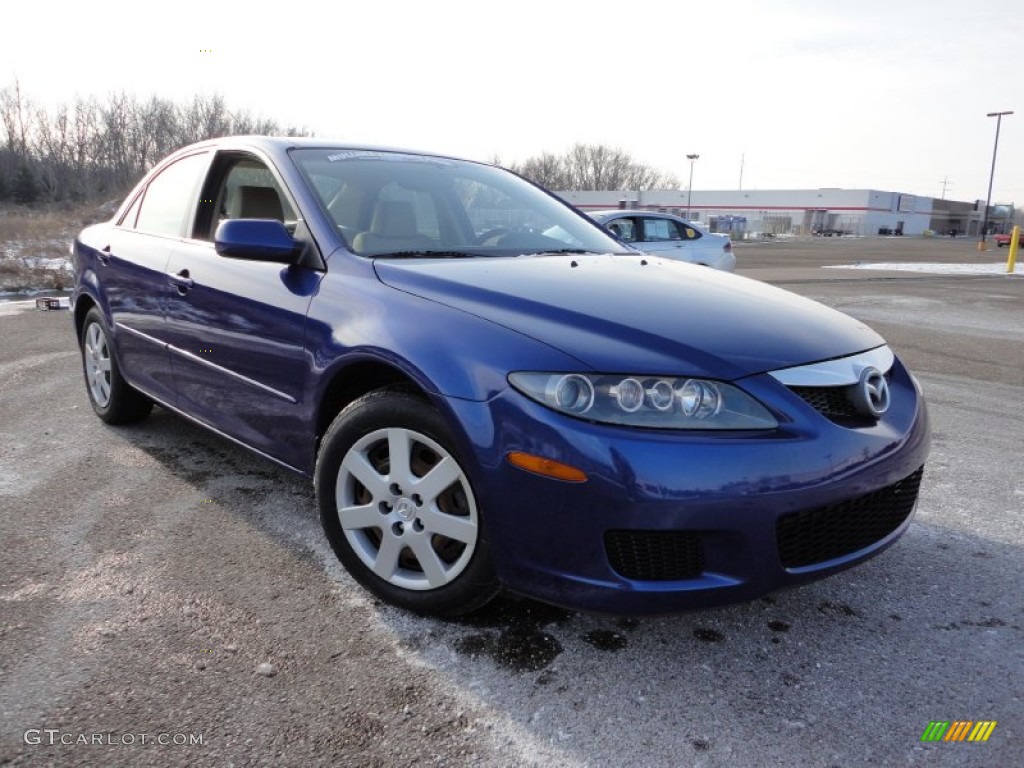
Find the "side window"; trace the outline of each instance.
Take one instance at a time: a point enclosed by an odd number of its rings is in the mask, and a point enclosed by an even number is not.
[[[118,226],[130,229],[135,228],[138,214],[140,208],[143,195],[139,194],[134,201],[128,210],[118,223]]]
[[[637,230],[635,218],[617,218],[607,223],[605,227],[614,235],[625,242],[635,242],[637,239]]]
[[[203,194],[203,206],[197,219],[195,238],[212,240],[221,221],[231,219],[271,219],[280,221],[293,232],[297,223],[297,216],[270,169],[261,161],[255,158],[230,154],[221,154],[217,159]]]
[[[198,195],[198,188],[208,160],[206,152],[183,158],[165,169],[148,184],[139,210],[136,226],[138,230],[159,235],[178,236],[183,234],[186,219]]]
[[[679,225],[683,233],[683,239],[688,240],[698,240],[702,235],[698,230],[693,227],[683,225]]]
[[[268,218],[283,221],[295,220],[295,215],[280,189],[271,171],[260,162],[253,160],[243,160],[234,165],[227,175],[224,186],[224,210],[232,218]]]
[[[679,229],[674,221],[666,219],[643,218],[644,232],[644,240],[648,242],[663,241],[670,241],[682,239]]]

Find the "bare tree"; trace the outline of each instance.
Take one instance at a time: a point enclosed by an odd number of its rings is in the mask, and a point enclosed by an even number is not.
[[[3,125],[6,137],[5,143],[10,150],[23,154],[27,152],[28,138],[31,128],[31,119],[32,105],[22,94],[19,81],[15,79],[13,86],[3,89],[0,93],[0,121]]]
[[[578,143],[560,157],[551,153],[543,153],[511,166],[513,170],[546,188],[556,190],[635,190],[678,187],[678,180],[671,175],[636,161],[625,150],[605,145],[590,145]]]
[[[565,159],[550,153],[543,153],[540,155],[529,158],[521,164],[513,165],[512,169],[543,187],[550,189],[568,189],[571,183]]]
[[[15,199],[22,202],[103,199],[122,192],[158,161],[178,147],[212,137],[235,134],[281,134],[299,136],[311,135],[307,129],[290,126],[283,129],[276,121],[241,112],[230,112],[222,96],[195,96],[190,103],[180,104],[154,96],[143,102],[128,93],[111,94],[104,103],[92,98],[81,98],[50,111],[36,106],[24,96],[17,81],[0,91],[0,176],[5,182],[0,188],[0,199]]]

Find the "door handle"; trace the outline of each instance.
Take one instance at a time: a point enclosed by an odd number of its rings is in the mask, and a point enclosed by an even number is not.
[[[176,289],[180,295],[185,295],[194,286],[194,282],[190,277],[189,269],[183,269],[176,274],[168,273],[168,277],[170,282]]]

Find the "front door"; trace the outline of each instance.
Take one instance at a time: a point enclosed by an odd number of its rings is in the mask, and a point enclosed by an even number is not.
[[[167,271],[175,282],[168,298],[168,336],[179,407],[214,428],[290,466],[299,466],[308,456],[309,397],[306,388],[312,363],[304,349],[306,314],[322,273],[303,267],[222,257],[215,251],[213,238],[218,222],[226,218],[277,219],[294,228],[297,216],[270,168],[256,157],[223,152],[215,161],[202,197],[207,208],[201,208],[192,237],[171,250]]]

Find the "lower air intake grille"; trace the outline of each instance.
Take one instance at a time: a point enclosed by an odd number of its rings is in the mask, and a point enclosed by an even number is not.
[[[882,539],[897,529],[912,512],[917,498],[923,472],[923,467],[906,478],[888,487],[855,499],[829,506],[786,515],[776,521],[777,544],[782,565],[787,568],[797,568],[822,562],[858,551]]]
[[[688,579],[698,577],[704,568],[704,555],[699,535],[691,532],[673,531],[646,531],[614,530],[605,532],[605,545],[609,561],[613,569],[627,579],[647,581],[663,581]]]
[[[791,390],[814,408],[828,418],[833,419],[850,419],[857,418],[858,414],[851,400],[847,394],[849,387],[812,387],[792,386]]]

